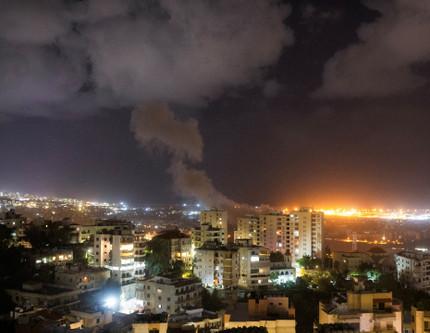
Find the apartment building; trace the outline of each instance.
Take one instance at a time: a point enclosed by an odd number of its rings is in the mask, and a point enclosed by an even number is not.
[[[55,285],[66,288],[77,289],[84,291],[87,291],[101,288],[104,284],[110,277],[110,272],[107,268],[99,267],[83,267],[76,265],[72,266],[65,266],[57,267],[55,271]]]
[[[134,257],[134,235],[130,232],[126,231],[122,234],[114,233],[96,234],[94,238],[93,257],[94,255],[93,265],[100,267],[104,267],[110,270],[112,279],[116,281],[121,285],[122,297],[125,301],[135,297],[135,278],[134,274],[135,270]]]
[[[424,308],[412,306],[411,309],[411,322],[410,326],[411,330],[408,332],[404,332],[407,333],[425,333],[430,332],[430,309],[428,308]]]
[[[153,238],[159,240],[164,243],[166,248],[170,254],[171,261],[182,261],[184,264],[186,269],[191,269],[193,260],[192,255],[192,245],[191,238],[183,233],[177,229],[172,230],[168,230],[161,233]]]
[[[192,307],[200,306],[201,302],[201,290],[202,286],[200,281],[196,278],[185,279],[181,278],[174,278],[166,276],[157,276],[152,278],[138,282],[137,293],[137,299],[143,301],[143,305],[144,309],[155,313],[167,312],[169,314],[177,313],[187,308]]]
[[[270,250],[260,246],[252,245],[251,240],[238,240],[236,244],[238,248],[239,262],[239,275],[238,286],[245,288],[256,288],[260,286],[264,286],[269,284],[270,270]]]
[[[146,233],[142,232],[135,231],[134,236],[134,252],[135,274],[135,278],[138,279],[143,279],[144,277],[144,273],[145,265],[144,261],[146,244],[147,244],[147,240],[145,238],[145,234]]]
[[[397,276],[398,279],[405,279],[411,283],[414,288],[430,293],[430,254],[421,251],[411,250],[407,250],[399,253],[395,255],[395,260]]]
[[[363,291],[359,292],[347,292],[346,298],[344,295],[338,295],[327,302],[319,302],[319,324],[323,325],[330,324],[348,324],[353,328],[353,332],[373,332],[402,333],[402,312],[401,305],[393,299],[391,292],[368,292]]]
[[[228,289],[237,287],[240,273],[239,264],[240,264],[238,247],[232,246],[226,246],[216,242],[206,242],[203,246],[195,250],[194,271],[195,276],[201,279],[202,283],[205,287],[220,288]]]
[[[194,229],[192,235],[193,244],[195,248],[201,247],[206,242],[218,242],[222,244],[227,244],[228,238],[228,216],[227,212],[223,210],[212,209],[200,212],[200,227]]]
[[[134,226],[130,222],[121,220],[98,220],[95,224],[91,225],[80,225],[75,228],[77,235],[78,242],[81,243],[88,241],[92,241],[97,233],[98,234],[109,233],[114,232],[119,233],[128,232],[134,229]]]
[[[268,333],[277,333],[281,332],[286,333],[296,333],[295,309],[288,298],[284,296],[269,296],[258,299],[249,299],[247,303],[237,303],[235,307],[231,312],[227,312],[224,316],[224,325],[225,329],[229,329],[251,327],[265,327]]]
[[[322,255],[322,250],[323,236],[322,232],[323,226],[323,213],[307,208],[303,208],[286,214],[279,213],[261,214],[257,216],[253,215],[249,215],[238,219],[237,228],[235,235],[235,240],[244,239],[250,239],[253,245],[263,246],[274,252],[277,251],[290,254],[292,258],[293,263],[304,256],[319,257]]]

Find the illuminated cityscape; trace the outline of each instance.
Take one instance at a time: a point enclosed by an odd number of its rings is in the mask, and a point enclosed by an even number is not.
[[[430,93],[430,0],[180,0],[0,0],[0,333],[430,333]]]

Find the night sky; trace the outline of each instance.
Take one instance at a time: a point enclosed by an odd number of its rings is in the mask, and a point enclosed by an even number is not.
[[[291,1],[280,4],[269,1],[198,1],[106,1],[42,1],[38,7],[31,1],[0,1],[0,148],[2,155],[0,166],[0,189],[6,190],[104,200],[126,201],[133,205],[201,200],[209,205],[234,201],[248,204],[385,207],[430,207],[430,116],[429,112],[430,44],[430,2],[421,0],[367,1]]]

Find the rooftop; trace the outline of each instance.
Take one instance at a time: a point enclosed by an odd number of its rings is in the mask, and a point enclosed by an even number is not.
[[[57,267],[56,272],[63,273],[76,274],[81,273],[102,272],[106,272],[110,271],[106,268],[102,267],[89,266],[73,265],[63,265],[65,266],[61,266]]]
[[[144,281],[147,282],[154,282],[159,284],[170,285],[177,287],[190,285],[191,284],[200,283],[200,280],[197,278],[187,278],[189,279],[183,278],[176,278],[168,276],[162,275],[164,276],[159,275],[161,276],[155,276]]]
[[[421,251],[413,250],[405,250],[396,254],[396,256],[398,256],[406,258],[419,260],[430,259],[430,255],[429,253],[425,253]]]
[[[134,323],[165,323],[167,322],[168,314],[164,312],[159,314],[143,313],[139,313],[135,314],[134,321]]]
[[[218,242],[205,242],[202,247],[201,247],[195,250],[209,250],[228,251],[237,251],[237,246],[231,245],[224,245]]]
[[[188,238],[190,237],[183,233],[178,229],[171,229],[173,230],[168,230],[164,231],[153,238],[163,239],[167,239],[167,240],[171,239]]]
[[[18,289],[10,289],[13,290],[18,290],[23,292],[30,293],[48,295],[59,295],[65,293],[76,291],[77,290],[55,286],[33,281],[29,281],[24,283],[23,283],[22,287]]]

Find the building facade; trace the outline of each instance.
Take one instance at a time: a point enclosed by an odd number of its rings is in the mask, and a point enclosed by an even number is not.
[[[404,279],[413,285],[414,288],[430,293],[430,254],[419,251],[403,251],[395,255],[395,260],[397,276],[398,279]]]
[[[114,233],[96,234],[94,238],[94,246],[92,251],[94,256],[93,265],[100,267],[104,267],[110,270],[112,279],[120,284],[121,288],[121,296],[123,300],[128,300],[135,297],[135,278],[134,274],[135,270],[134,257],[134,235],[130,232],[124,232],[124,234],[118,234]]]
[[[104,284],[110,277],[110,272],[108,269],[100,267],[91,267],[69,266],[62,267],[58,267],[55,272],[55,284],[61,287],[69,288],[74,289],[78,289],[84,291],[88,291],[101,288]]]
[[[348,292],[345,300],[341,296],[333,298],[330,302],[319,302],[319,324],[323,325],[330,324],[348,324],[354,328],[354,332],[375,332],[398,333],[402,333],[402,311],[400,303],[396,303],[393,299],[391,292]]]
[[[56,287],[49,285],[43,284],[39,282],[25,282],[20,289],[7,289],[6,291],[10,296],[15,305],[25,309],[33,307],[44,307],[48,308],[55,307],[59,308],[65,306],[69,306],[72,304],[79,302],[79,295],[82,291],[74,289]]]
[[[134,251],[135,273],[135,277],[138,281],[138,279],[143,279],[144,277],[145,271],[144,273],[145,267],[144,259],[145,257],[145,250],[147,242],[146,238],[145,237],[145,233],[135,231],[134,238]]]
[[[168,252],[172,263],[176,261],[181,261],[185,264],[185,269],[191,269],[193,260],[192,253],[192,243],[191,238],[183,233],[177,229],[164,231],[152,239],[158,240],[164,243],[164,245]]]
[[[252,245],[250,240],[240,240],[236,245],[238,246],[239,264],[239,275],[238,286],[245,288],[256,288],[260,286],[264,286],[269,284],[270,270],[270,250],[260,246]]]
[[[238,286],[239,274],[240,274],[239,263],[239,252],[237,247],[231,246],[225,246],[215,242],[206,242],[203,246],[195,250],[194,269],[194,275],[201,279],[202,283],[205,287],[220,288],[234,288]]]
[[[411,309],[411,328],[410,333],[423,333],[430,332],[430,309],[422,309],[412,306]]]
[[[284,253],[290,254],[292,258],[293,263],[304,256],[321,257],[323,244],[323,213],[307,208],[303,208],[286,214],[279,213],[263,214],[257,216],[251,215],[239,218],[235,235],[235,240],[244,239],[250,239],[253,245],[263,246],[274,252],[278,251]]]
[[[205,242],[218,242],[225,245],[228,241],[228,215],[226,211],[213,209],[211,210],[205,210],[200,213],[200,227],[194,229],[192,234],[193,246],[196,248],[203,246]]]
[[[224,325],[225,329],[229,329],[249,327],[265,327],[268,333],[296,333],[295,309],[289,301],[288,297],[266,297],[261,299],[249,299],[247,303],[238,303],[231,313],[226,313],[224,317]]]
[[[172,314],[180,312],[187,308],[192,307],[200,306],[201,302],[201,290],[202,286],[199,279],[193,278],[188,279],[178,278],[173,278],[161,276],[157,276],[146,280],[138,282],[137,293],[137,298],[143,302],[143,308],[154,313],[158,313],[167,312],[168,314]]]

